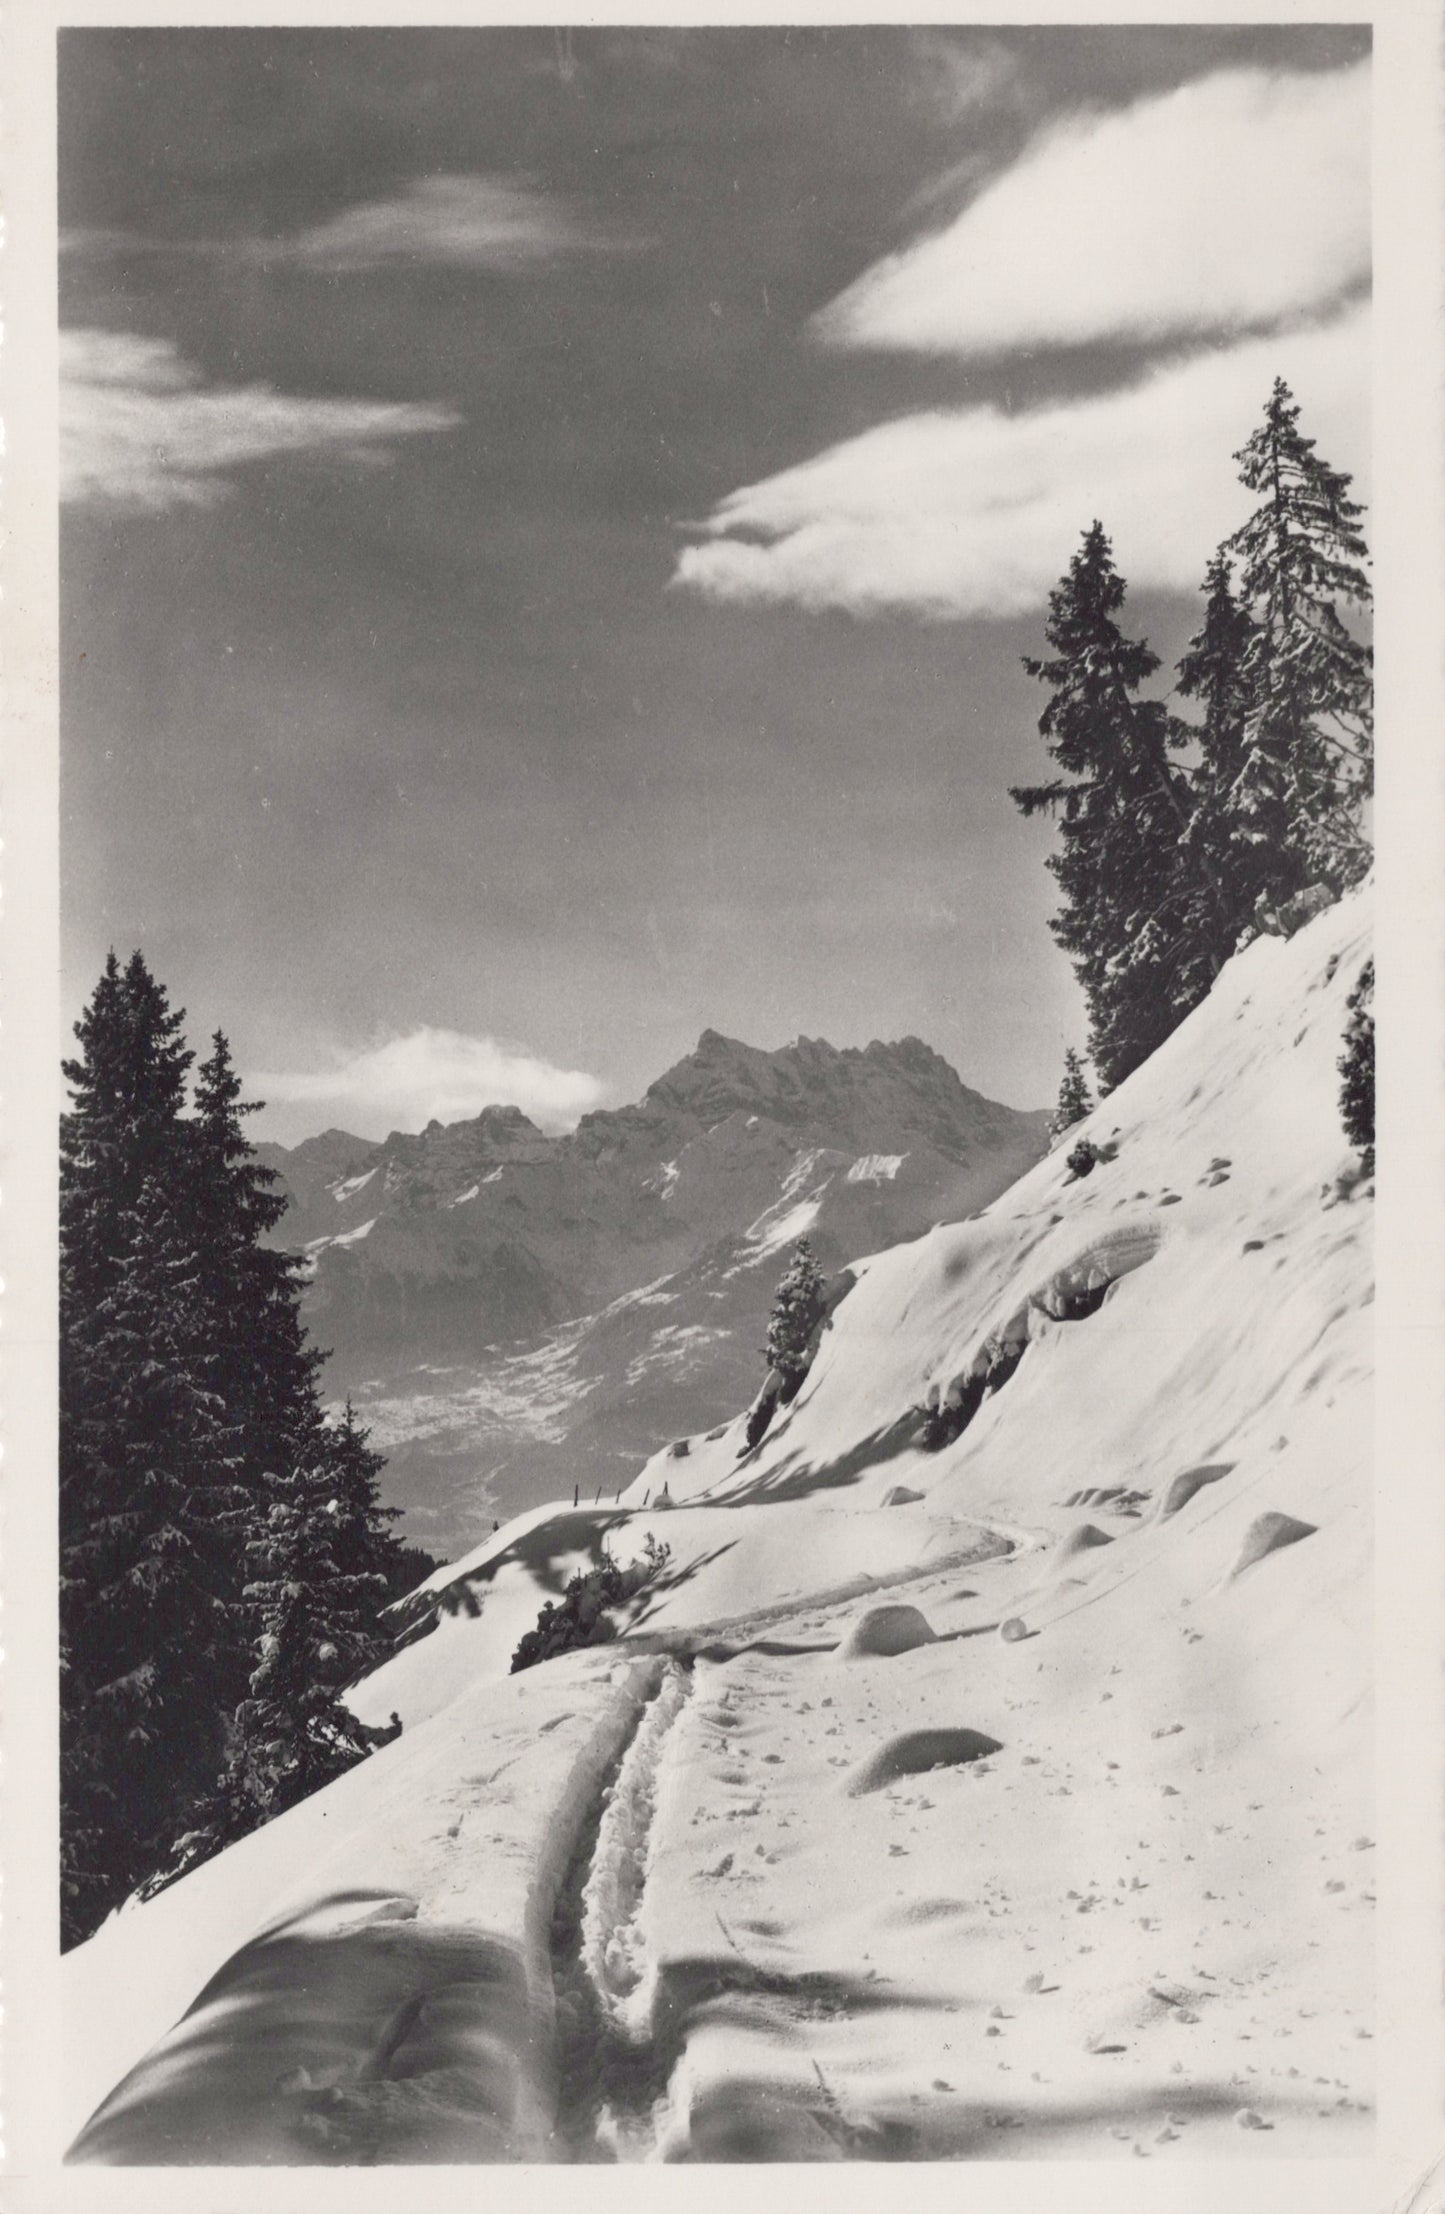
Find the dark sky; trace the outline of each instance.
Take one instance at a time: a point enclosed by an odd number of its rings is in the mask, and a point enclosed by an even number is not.
[[[1232,480],[1229,457],[1263,405],[1273,332],[1296,342],[1333,438],[1354,393],[1336,334],[1361,293],[1357,224],[1344,183],[1302,253],[1268,163],[1326,164],[1366,39],[1348,29],[930,32],[870,28],[796,31],[73,31],[61,34],[62,325],[70,332],[70,489],[63,537],[65,1006],[77,1013],[108,947],[141,945],[200,1036],[219,1023],[277,1104],[262,1127],[287,1138],[336,1120],[369,1132],[513,1095],[546,1120],[635,1095],[709,1024],[757,1043],[922,1034],[983,1091],[1031,1106],[1050,1098],[1082,1013],[1049,935],[1048,830],[1019,820],[1005,787],[1040,771],[1039,696],[1018,657],[1040,647],[1044,593],[1113,484],[1137,557],[1128,620],[1177,651]],[[1131,233],[1159,131],[1184,149],[1163,242]],[[1074,247],[1048,233],[1102,174],[1120,212]],[[1194,142],[1202,180],[1220,155],[1245,182],[1222,250],[1218,195],[1187,183]],[[1174,237],[1205,272],[1182,310],[1153,264]],[[1159,368],[1185,382],[1163,386],[1129,430],[1130,393]],[[954,319],[941,339],[909,336],[918,305]],[[954,227],[955,263],[912,262],[916,250]]]

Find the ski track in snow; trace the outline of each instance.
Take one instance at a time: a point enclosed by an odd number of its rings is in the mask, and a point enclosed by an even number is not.
[[[651,2035],[657,1980],[646,1931],[646,1885],[656,1837],[655,1822],[663,1766],[675,1726],[692,1693],[691,1674],[674,1661],[645,1709],[584,1832],[552,1913],[552,1948],[557,2030],[558,2110],[554,2142],[560,2157],[581,2162],[651,2159],[665,2122],[668,2057],[654,2048]]]

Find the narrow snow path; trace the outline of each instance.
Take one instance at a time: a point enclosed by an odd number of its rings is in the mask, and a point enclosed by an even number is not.
[[[656,1972],[646,1939],[645,1892],[655,1836],[655,1818],[664,1758],[692,1688],[690,1673],[673,1663],[663,1677],[600,1800],[598,1819],[583,1836],[553,1913],[552,1942],[556,1999],[558,2079],[557,2156],[576,2161],[647,2160],[655,2150],[671,2061],[651,2041]]]
[[[625,1755],[604,1810],[583,1901],[582,1959],[608,2018],[623,2036],[636,2043],[646,2035],[651,1986],[642,1927],[642,1906],[662,1755],[672,1728],[691,1690],[690,1679],[680,1668],[670,1669]]]

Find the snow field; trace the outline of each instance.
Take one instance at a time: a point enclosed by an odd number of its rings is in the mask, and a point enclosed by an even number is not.
[[[693,1783],[692,1807],[670,1806],[669,1841],[654,1863],[650,1908],[662,2001],[685,2013],[670,2158],[1070,2156],[1225,2157],[1266,2136],[1281,2155],[1364,2149],[1370,2078],[1371,1853],[1365,1828],[1363,1727],[1352,1670],[1336,1650],[1356,1626],[1333,1610],[1356,1574],[1348,1534],[1314,1563],[1308,1640],[1296,1634],[1307,1547],[1249,1571],[1287,1583],[1206,1597],[1213,1561],[1155,1578],[1112,1557],[1155,1536],[1139,1532],[1109,1551],[1105,1587],[1058,1597],[1039,1634],[1013,1646],[981,1633],[1010,1599],[919,1588],[941,1643],[873,1662],[742,1658],[728,1666],[728,1725],[699,1697],[684,1720],[673,1775]],[[979,1729],[1001,1749],[840,1803],[865,1764],[920,1729]],[[1004,1585],[1019,1566],[991,1561],[970,1580]],[[1245,2135],[1235,2117],[1248,2107],[1266,2126]],[[1314,1727],[1296,1728],[1303,1694]]]
[[[744,1459],[740,1420],[648,1463],[615,1510],[540,1509],[430,1581],[477,1608],[442,1621],[352,1694],[369,1720],[402,1711],[404,1736],[340,1783],[105,1930],[67,1962],[78,2119],[192,2007],[118,2094],[101,2157],[175,2159],[204,2137],[209,2157],[720,2160],[1308,2157],[1365,2153],[1370,2129],[1373,1863],[1368,1795],[1371,1207],[1349,1171],[1336,1105],[1344,1003],[1368,949],[1366,900],[1357,894],[1289,941],[1261,940],[1229,966],[1207,1003],[1079,1128],[1111,1155],[1077,1181],[1057,1150],[985,1212],[861,1263],[799,1397]],[[515,1639],[604,1540],[627,1561],[653,1530],[673,1551],[620,1644],[505,1677]],[[924,1451],[923,1411],[991,1347],[1011,1350],[961,1436]],[[881,1595],[922,1615],[932,1640],[877,1639],[861,1622]],[[342,1965],[318,2014],[296,1965],[325,1944]],[[243,1994],[287,2064],[264,2098]],[[1284,1516],[1308,1533],[1249,1559],[1261,1524]],[[135,1984],[136,2010],[120,2035],[103,1993]],[[287,1917],[287,1955],[255,1937]],[[257,1957],[278,1967],[258,1998]]]

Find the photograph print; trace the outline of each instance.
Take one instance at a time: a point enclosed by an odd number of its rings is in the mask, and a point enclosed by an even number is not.
[[[1376,2149],[1371,1493],[1374,1078],[1370,26],[62,28],[57,45],[61,409],[60,1968],[65,2159],[109,2168],[876,2162],[1368,2162]]]

